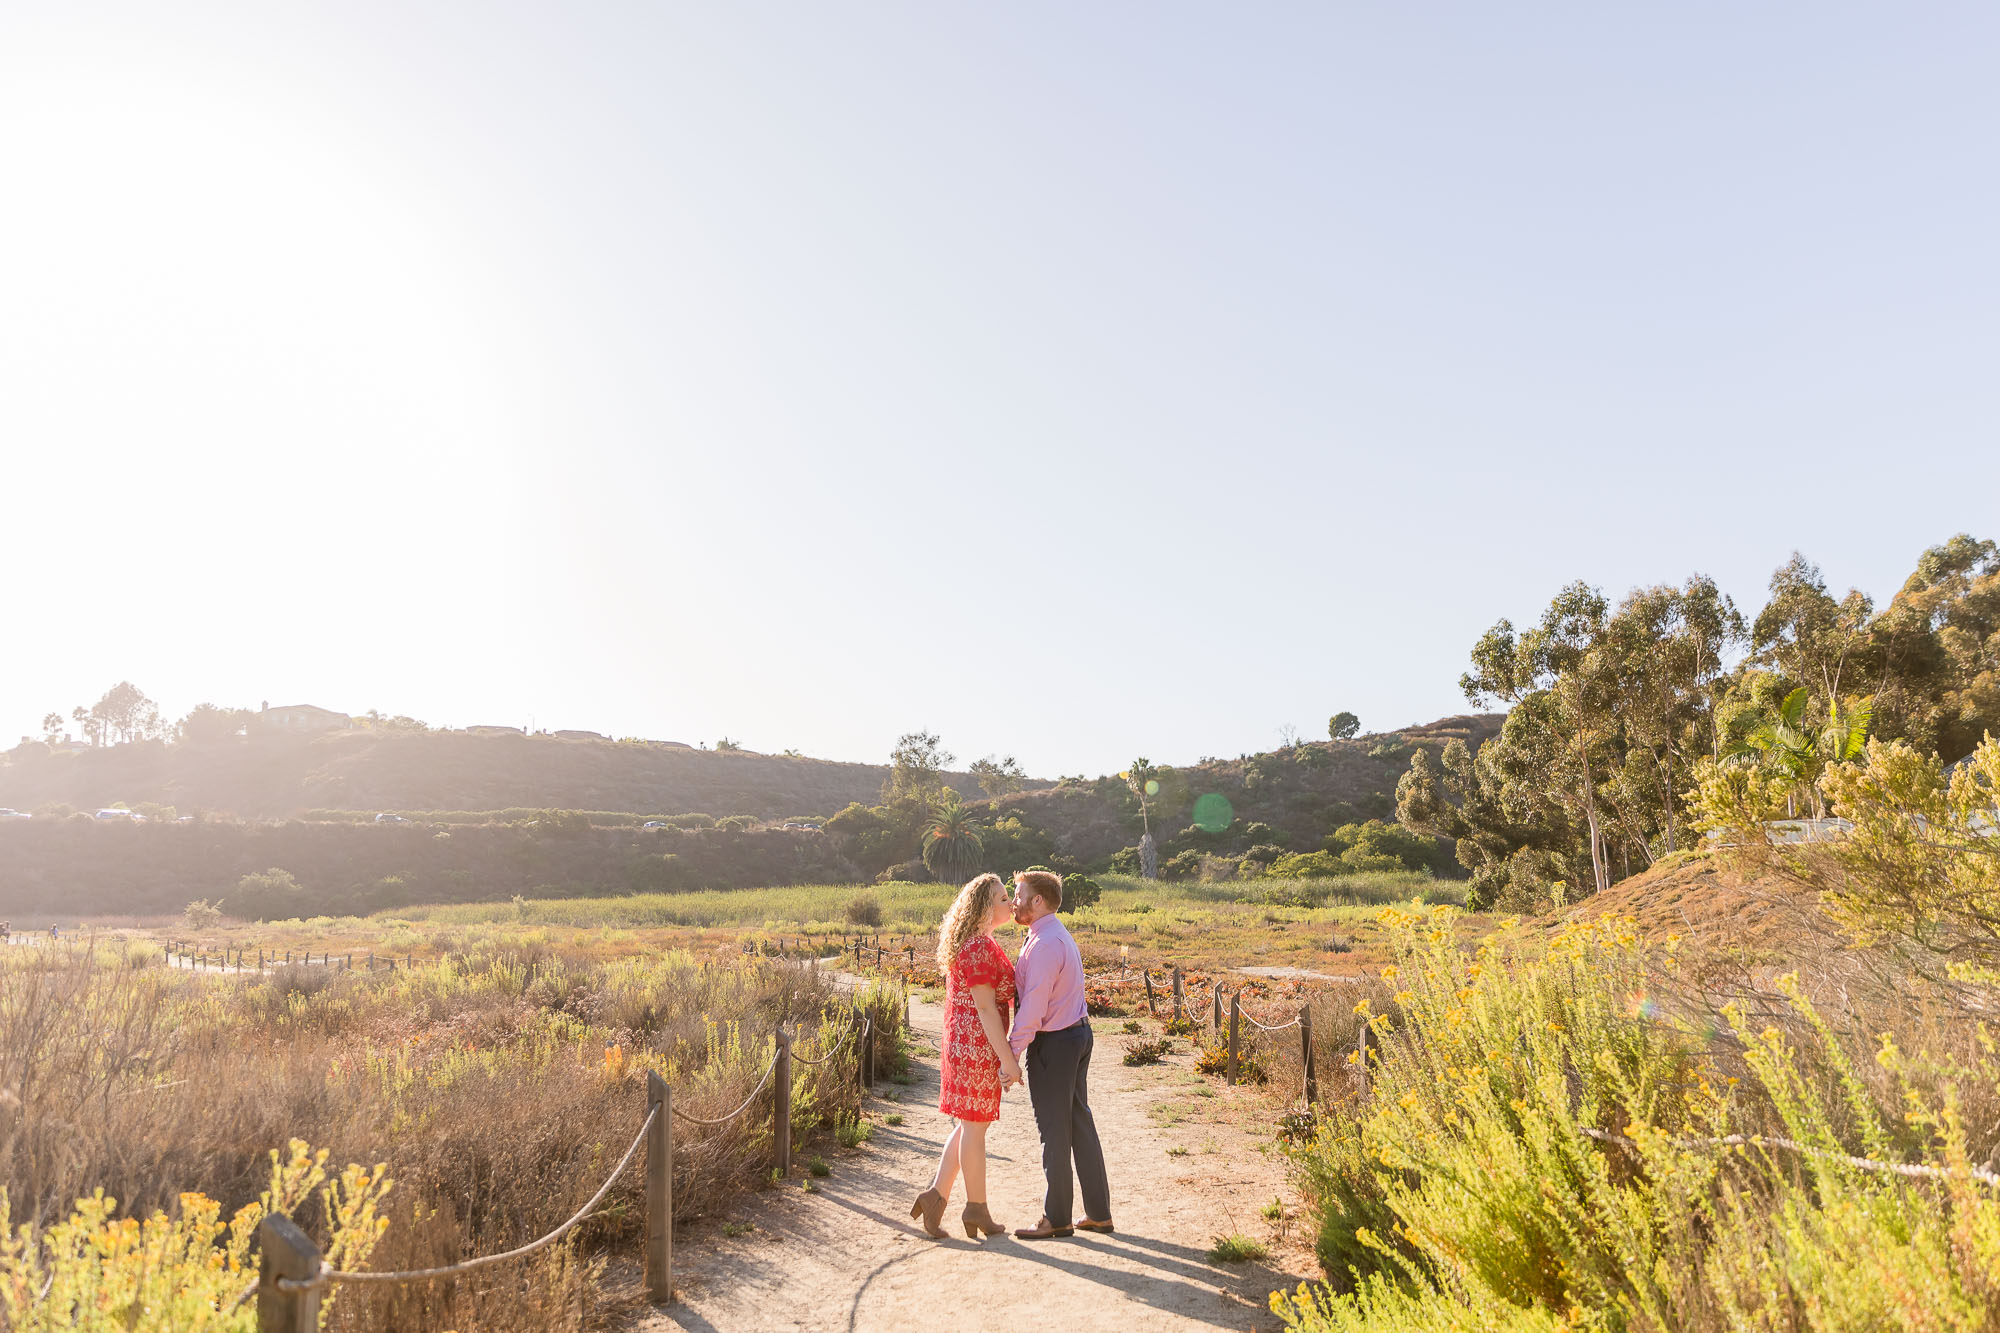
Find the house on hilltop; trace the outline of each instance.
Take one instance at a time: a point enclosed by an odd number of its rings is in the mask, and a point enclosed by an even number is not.
[[[254,720],[255,729],[262,732],[285,735],[309,735],[350,728],[353,722],[349,715],[309,704],[304,704],[272,708],[266,700]]]
[[[525,728],[494,725],[475,725],[464,728],[467,734],[487,736],[510,735],[525,735]]]
[[[606,741],[611,739],[607,736],[593,731],[576,729],[562,729],[550,733],[554,738],[568,740],[583,740]]]

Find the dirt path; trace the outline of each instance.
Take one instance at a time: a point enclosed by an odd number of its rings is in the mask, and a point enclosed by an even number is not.
[[[677,1303],[659,1310],[640,1308],[622,1327],[630,1333],[682,1330],[948,1330],[990,1327],[1028,1317],[1063,1326],[1128,1330],[1271,1329],[1279,1325],[1266,1306],[1270,1292],[1316,1274],[1302,1218],[1267,1219],[1259,1210],[1287,1191],[1282,1160],[1270,1141],[1272,1110],[1259,1095],[1194,1075],[1186,1045],[1163,1065],[1133,1068],[1121,1063],[1130,1042],[1116,1019],[1098,1019],[1090,1092],[1112,1184],[1116,1234],[1040,1242],[1001,1239],[932,1241],[908,1217],[910,1202],[929,1179],[947,1124],[937,1113],[938,1075],[933,1053],[918,1062],[910,1086],[887,1085],[868,1107],[877,1127],[870,1145],[830,1156],[832,1171],[810,1195],[795,1182],[741,1201],[723,1216],[701,1220],[676,1237]],[[1010,1227],[1031,1224],[1041,1212],[1039,1145],[1025,1092],[1015,1088],[989,1138],[992,1215]],[[1216,1236],[1239,1232],[1271,1246],[1265,1261],[1224,1265],[1206,1257]],[[912,1025],[934,1053],[941,1015],[937,1005],[913,1003]],[[963,1202],[961,1186],[945,1219],[953,1226]],[[907,1117],[899,1128],[880,1122],[893,1112]]]

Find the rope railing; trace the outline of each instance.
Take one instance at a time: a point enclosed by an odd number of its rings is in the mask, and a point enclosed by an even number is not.
[[[799,1063],[809,1065],[822,1065],[834,1058],[844,1046],[846,1042],[861,1026],[860,1022],[850,1019],[848,1026],[833,1046],[815,1058],[794,1053],[792,1058]]]
[[[468,1259],[451,1265],[421,1270],[393,1271],[341,1271],[322,1267],[312,1277],[301,1279],[280,1278],[276,1284],[284,1291],[307,1291],[334,1282],[367,1283],[403,1283],[448,1277],[529,1256],[554,1243],[587,1218],[629,1166],[661,1112],[661,1104],[655,1103],[649,1110],[632,1142],[619,1162],[592,1197],[570,1218],[542,1237],[507,1251]]]
[[[719,1126],[729,1123],[747,1111],[768,1084],[777,1066],[779,1055],[774,1051],[771,1061],[767,1065],[754,1089],[738,1107],[721,1117],[711,1119],[694,1116],[675,1107],[673,1114],[684,1122],[705,1126]]]
[[[228,1307],[234,1309],[253,1296],[257,1299],[258,1327],[266,1333],[317,1333],[322,1294],[336,1283],[391,1285],[451,1278],[532,1255],[552,1245],[589,1219],[645,1146],[645,1282],[649,1298],[659,1304],[672,1299],[672,1121],[707,1127],[725,1125],[748,1113],[776,1078],[771,1108],[774,1155],[781,1174],[791,1170],[792,1033],[783,1025],[777,1029],[773,1054],[746,1099],[726,1115],[714,1118],[691,1115],[673,1106],[673,1093],[656,1070],[647,1074],[648,1109],[630,1145],[590,1198],[568,1219],[545,1235],[509,1250],[428,1269],[389,1271],[346,1271],[328,1267],[319,1248],[286,1215],[274,1214],[260,1222],[260,1278]],[[806,1064],[827,1065],[858,1036],[862,1044],[855,1056],[855,1079],[864,1091],[873,1080],[875,1026],[872,1017],[856,1004],[834,1045]]]
[[[1918,1163],[1883,1162],[1815,1147],[1784,1137],[1735,1134],[1726,1136],[1668,1141],[1676,1148],[1708,1148],[1746,1146],[1781,1149],[1875,1173],[1897,1175],[1910,1178],[1944,1180],[1966,1178],[2000,1189],[2000,1173],[1981,1167],[1950,1168]],[[1632,1138],[1586,1126],[1578,1126],[1584,1135],[1600,1142],[1613,1143],[1639,1150],[1640,1145]]]

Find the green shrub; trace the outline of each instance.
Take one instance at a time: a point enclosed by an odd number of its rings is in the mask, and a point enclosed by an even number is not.
[[[1098,883],[1090,877],[1081,873],[1065,876],[1062,889],[1063,911],[1067,913],[1094,905],[1101,900],[1102,890]]]
[[[1169,858],[1159,867],[1161,880],[1172,882],[1196,879],[1200,877],[1205,861],[1204,853],[1191,849],[1180,852]]]
[[[1263,1260],[1268,1257],[1268,1247],[1261,1242],[1239,1233],[1218,1237],[1206,1256],[1212,1262],[1237,1263]]]
[[[1647,996],[1674,965],[1671,950],[1651,951],[1628,922],[1597,920],[1571,927],[1538,953],[1515,956],[1491,940],[1470,958],[1457,947],[1453,909],[1412,907],[1383,913],[1396,949],[1394,1013],[1368,1018],[1383,1038],[1366,1102],[1332,1106],[1316,1136],[1295,1154],[1330,1285],[1272,1298],[1289,1329],[1305,1332],[1573,1328],[1580,1312],[1599,1330],[1839,1330],[1991,1327],[2000,1315],[2000,1199],[1973,1187],[1961,1097],[1995,1082],[2000,1063],[1905,1054],[1885,1038],[1874,1056],[1888,1083],[1878,1105],[1854,1057],[1793,981],[1780,981],[1787,1000],[1756,1015],[1728,1005],[1720,1028],[1664,1015]],[[1853,1158],[1912,1161],[1944,1173],[1953,1184],[1922,1184],[1852,1165]],[[1815,1152],[1730,1151],[1714,1142],[1733,1133],[1780,1135]]]
[[[230,915],[245,920],[262,920],[285,919],[299,916],[304,900],[303,889],[288,871],[275,867],[266,871],[243,876],[227,901]]]
[[[843,909],[844,919],[849,925],[879,927],[883,924],[883,911],[880,899],[874,893],[860,893],[851,898]]]
[[[1123,1063],[1128,1066],[1140,1066],[1161,1064],[1165,1056],[1173,1051],[1173,1043],[1169,1040],[1162,1039],[1136,1043],[1127,1051],[1123,1058]]]

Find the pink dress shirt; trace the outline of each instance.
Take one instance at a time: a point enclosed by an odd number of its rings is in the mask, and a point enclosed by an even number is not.
[[[1053,912],[1032,923],[1015,968],[1018,1006],[1008,1042],[1018,1057],[1040,1032],[1062,1030],[1083,1021],[1087,1015],[1084,970],[1077,944]]]

